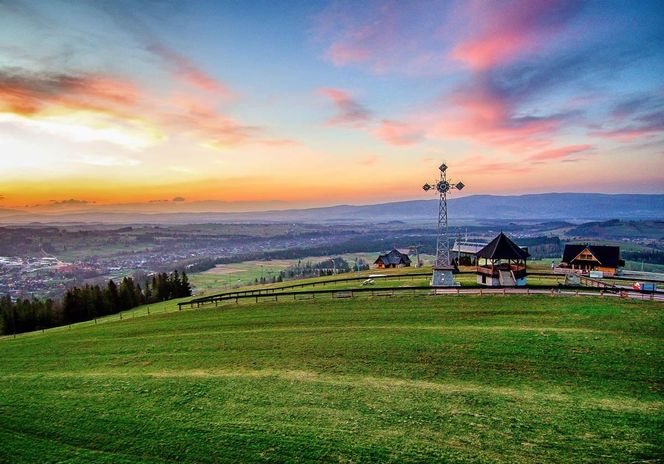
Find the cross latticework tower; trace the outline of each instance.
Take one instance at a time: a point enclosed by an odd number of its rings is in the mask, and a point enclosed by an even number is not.
[[[432,185],[428,183],[424,184],[423,189],[426,191],[435,190],[439,195],[438,221],[437,226],[436,256],[433,268],[432,286],[455,286],[450,259],[450,250],[448,230],[448,214],[447,195],[450,190],[455,189],[460,190],[464,188],[463,182],[451,183],[447,178],[447,165],[443,162],[439,167],[440,174],[439,180]]]

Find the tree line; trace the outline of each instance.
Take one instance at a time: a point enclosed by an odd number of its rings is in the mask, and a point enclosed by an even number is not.
[[[664,264],[664,252],[652,250],[646,251],[625,251],[621,252],[622,258],[626,260],[649,263],[650,264]]]
[[[142,286],[131,277],[125,277],[117,285],[114,280],[109,280],[106,286],[92,285],[87,284],[81,287],[74,287],[67,290],[61,301],[33,299],[18,299],[13,302],[8,295],[0,298],[0,332],[5,335],[26,332],[95,319],[99,317],[118,313],[138,306],[192,295],[190,283],[185,272],[179,273],[177,270],[169,274],[165,273],[156,274],[144,282]]]

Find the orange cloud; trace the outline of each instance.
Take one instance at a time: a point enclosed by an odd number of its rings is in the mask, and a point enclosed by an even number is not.
[[[54,104],[90,110],[106,109],[110,106],[119,107],[125,107],[131,105],[139,98],[140,92],[137,87],[129,82],[108,76],[95,75],[39,74],[32,74],[16,72],[0,71],[0,111],[11,112],[24,115],[31,115],[37,113],[45,107]]]
[[[181,133],[200,140],[203,145],[213,148],[222,149],[251,141],[259,136],[260,128],[243,125],[231,118],[219,113],[213,105],[203,99],[190,95],[178,95],[166,100],[167,108],[174,111],[163,111],[158,116],[164,126],[169,128],[175,133]]]
[[[79,141],[102,140],[133,148],[140,148],[164,138],[169,134],[183,134],[197,139],[205,146],[220,148],[261,140],[259,128],[242,124],[218,111],[210,101],[196,94],[180,94],[167,98],[158,97],[140,88],[132,82],[113,76],[89,75],[40,74],[0,71],[0,122],[18,122],[38,130],[59,134]],[[222,88],[215,85],[210,87],[211,91],[222,92]],[[200,84],[212,84],[204,80]]]
[[[0,71],[0,122],[21,124],[36,130],[55,134],[79,141],[106,141],[134,149],[140,148],[150,144],[162,137],[158,128],[137,109],[143,95],[140,90],[131,83],[114,77],[94,75],[35,74]]]

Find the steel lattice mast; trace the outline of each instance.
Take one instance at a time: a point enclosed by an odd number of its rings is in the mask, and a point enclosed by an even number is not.
[[[454,184],[447,180],[447,165],[443,162],[439,167],[439,180],[432,185],[428,183],[424,184],[423,190],[428,191],[434,189],[439,193],[439,201],[437,231],[437,236],[436,257],[435,261],[432,281],[432,285],[454,285],[451,273],[450,252],[448,228],[448,218],[447,193],[452,189],[462,190],[465,185],[461,182]]]

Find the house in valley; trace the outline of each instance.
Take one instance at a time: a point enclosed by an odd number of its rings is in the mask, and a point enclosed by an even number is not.
[[[403,253],[396,249],[392,249],[389,253],[379,255],[379,257],[375,260],[374,264],[377,268],[381,269],[386,268],[409,267],[411,264],[411,260],[407,254]]]
[[[593,271],[600,271],[605,275],[616,275],[626,263],[620,257],[620,248],[617,246],[611,246],[580,244],[566,244],[564,250],[562,260],[559,267],[568,271],[581,273],[584,274]]]

